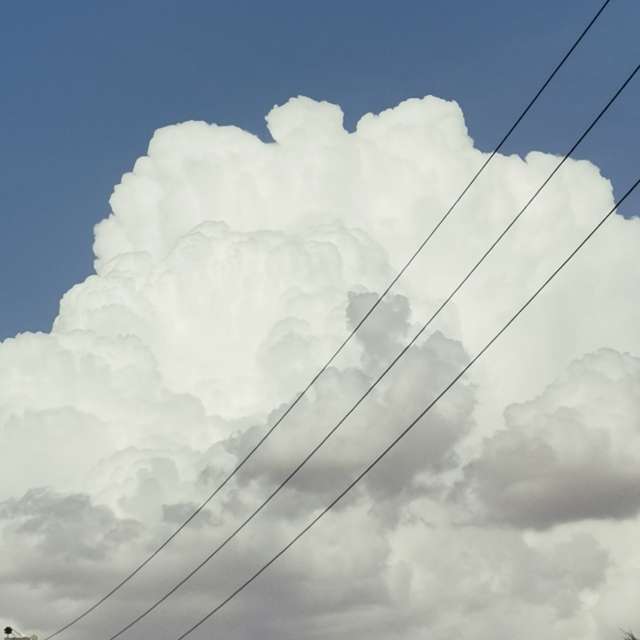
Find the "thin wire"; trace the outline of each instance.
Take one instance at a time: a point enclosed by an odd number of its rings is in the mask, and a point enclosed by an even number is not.
[[[509,327],[566,265],[573,258],[640,183],[640,177],[632,186],[558,267],[554,271],[535,292],[481,350],[456,376],[438,395],[365,469],[321,512],[307,525],[284,547],[264,565],[230,595],[195,624],[175,639],[182,640],[203,624],[250,584],[288,550],[370,472],[412,429],[457,382]]]
[[[152,553],[107,593],[87,609],[51,634],[43,639],[50,640],[77,623],[100,606],[135,576],[169,544],[217,495],[242,468],[293,409],[315,383],[325,372],[402,276],[441,226],[502,147],[586,35],[612,0],[605,1],[569,49],[489,156],[473,176],[471,180],[428,235],[362,318],[351,331],[329,359],[296,397],[292,403],[221,483],[165,541],[160,544]]]
[[[509,223],[455,288],[408,343],[401,350],[384,370],[337,423],[254,511],[207,556],[168,591],[149,607],[111,636],[108,640],[114,640],[120,636],[156,609],[189,580],[246,527],[271,501],[307,463],[353,413],[412,346],[462,287],[524,213],[579,145],[613,104],[640,69],[639,64],[630,74],[545,180],[529,199],[525,205]]]

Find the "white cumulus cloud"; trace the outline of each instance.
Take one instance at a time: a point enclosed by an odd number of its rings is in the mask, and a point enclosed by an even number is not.
[[[4,451],[0,497],[0,617],[20,628],[49,634],[103,595],[169,534],[209,494],[284,410],[375,300],[487,157],[470,138],[459,105],[430,96],[362,117],[353,132],[345,131],[339,106],[298,96],[266,115],[273,142],[266,143],[239,128],[190,122],[162,128],[111,195],[111,214],[95,228],[95,274],[66,292],[50,333],[24,333],[0,343],[0,445]],[[474,369],[354,491],[284,558],[192,637],[341,639],[361,634],[386,640],[462,636],[597,640],[623,626],[640,626],[637,609],[640,551],[631,534],[640,525],[640,338],[639,273],[634,253],[640,241],[640,220],[616,216]],[[612,186],[591,162],[570,160],[432,327],[327,444],[241,535],[165,604],[126,634],[132,638],[175,637],[235,588],[293,536],[446,385],[613,203]],[[239,524],[355,402],[546,178],[560,158],[535,149],[524,157],[498,155],[415,263],[340,356],[236,478],[146,570],[62,638],[107,637],[166,591]]]

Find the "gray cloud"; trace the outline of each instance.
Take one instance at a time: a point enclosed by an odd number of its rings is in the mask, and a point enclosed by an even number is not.
[[[506,428],[485,441],[481,456],[466,467],[465,487],[480,500],[489,518],[518,526],[543,528],[574,520],[635,517],[640,510],[640,465],[634,452],[640,452],[640,359],[602,349],[573,364],[565,375],[548,388],[543,395],[530,402],[508,408],[506,415]]]
[[[409,328],[410,312],[411,312],[409,300],[404,295],[389,295],[377,306],[376,310],[358,330],[356,338],[364,347],[364,365],[368,370],[373,365],[387,364],[397,353],[399,344],[406,341]],[[349,329],[353,329],[362,319],[376,301],[379,296],[377,292],[358,292],[350,291],[346,311]]]
[[[0,520],[7,524],[3,534],[10,539],[26,541],[46,554],[67,560],[78,557],[94,561],[104,560],[115,547],[128,543],[140,534],[141,525],[132,519],[118,519],[109,508],[103,505],[93,505],[90,497],[82,494],[60,495],[45,488],[29,490],[25,495],[18,499],[11,499],[0,503]]]

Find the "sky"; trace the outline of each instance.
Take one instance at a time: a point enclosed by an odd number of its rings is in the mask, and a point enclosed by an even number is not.
[[[522,125],[363,326],[298,403],[295,397],[360,320],[485,160],[498,140],[596,10],[596,3],[405,3],[324,3],[313,10],[299,4],[131,3],[24,3],[3,9],[3,132],[0,375],[0,525],[0,621],[44,638],[92,606],[180,525],[244,458],[271,426],[278,427],[224,488],[143,571],[58,638],[111,638],[125,623],[145,615],[119,637],[176,639],[277,553],[441,393],[636,179],[638,77],[566,163],[560,159],[638,62],[637,2],[614,0]],[[635,193],[505,333],[350,493],[280,560],[189,637],[401,640],[512,637],[524,640],[600,640],[640,626],[640,546],[635,542],[640,521],[640,308],[639,304],[640,198]],[[324,443],[251,523],[208,561],[206,556],[258,507],[317,443]],[[509,231],[441,312],[434,313],[508,224]],[[193,578],[180,587],[175,581],[196,567]],[[175,587],[175,592],[156,610],[153,603]]]
[[[49,330],[63,292],[93,271],[91,244],[94,225],[108,213],[111,189],[144,151],[155,128],[191,119],[238,126],[268,138],[263,116],[274,105],[300,94],[341,104],[348,129],[362,114],[391,106],[406,98],[432,94],[460,102],[472,136],[481,149],[490,149],[595,10],[598,2],[560,3],[544,0],[534,3],[499,0],[477,7],[473,2],[399,2],[338,3],[331,0],[313,5],[283,0],[263,5],[253,2],[69,2],[60,3],[26,2],[8,4],[1,9],[0,72],[3,82],[0,127],[3,151],[0,161],[0,275],[4,302],[0,307],[0,339],[27,330]],[[640,10],[635,0],[617,0],[506,147],[508,151],[522,153],[533,148],[562,154],[574,133],[574,125],[585,121],[637,59],[640,47],[635,32]],[[615,116],[603,123],[583,150],[621,190],[632,180],[638,89],[637,82],[617,107]],[[631,202],[623,211],[633,216],[639,207]]]

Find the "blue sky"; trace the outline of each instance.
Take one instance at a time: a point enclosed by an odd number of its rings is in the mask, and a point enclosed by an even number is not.
[[[465,112],[470,133],[481,148],[490,149],[599,6],[602,0],[574,2],[493,0],[489,3],[444,0],[385,2],[227,2],[183,1],[24,2],[3,4],[0,10],[0,67],[2,80],[0,182],[0,339],[28,330],[49,330],[61,294],[92,271],[92,228],[109,211],[108,200],[113,186],[144,151],[155,128],[192,118],[240,126],[267,138],[263,117],[274,104],[300,94],[341,104],[349,129],[364,112],[377,111],[410,97],[432,94],[457,100]],[[512,153],[535,149],[562,154],[640,58],[640,3],[635,0],[615,0],[505,149]],[[635,82],[577,154],[595,161],[621,194],[638,171],[640,80]],[[638,196],[623,209],[626,216],[640,212]]]

